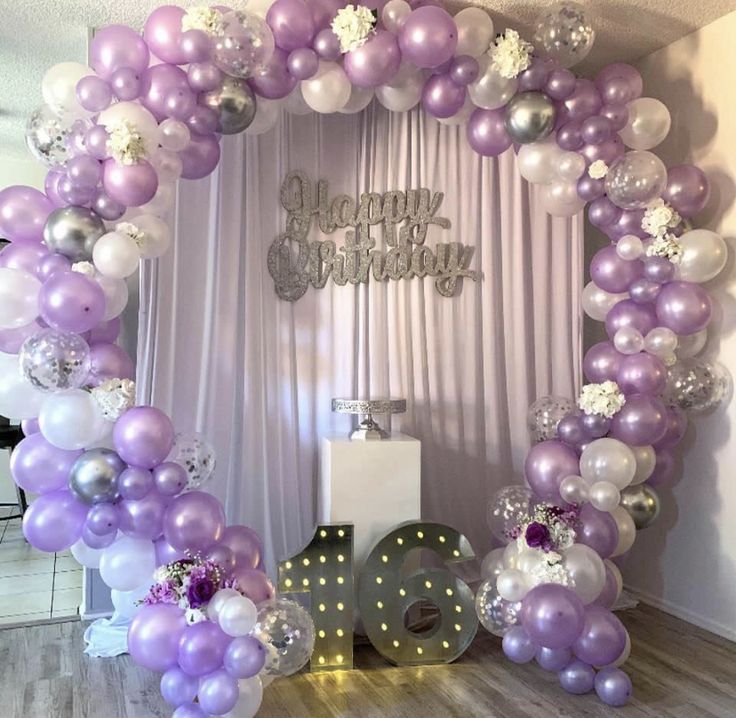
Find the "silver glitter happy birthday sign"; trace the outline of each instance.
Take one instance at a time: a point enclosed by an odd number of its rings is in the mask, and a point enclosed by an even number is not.
[[[280,201],[287,213],[286,231],[270,245],[267,262],[278,296],[288,301],[295,301],[302,297],[309,286],[324,288],[330,279],[337,285],[368,283],[370,277],[379,281],[433,277],[436,289],[442,296],[451,297],[460,291],[464,277],[477,281],[477,272],[468,268],[474,250],[456,242],[436,244],[434,250],[425,244],[429,224],[445,229],[452,227],[448,219],[437,215],[444,196],[443,192],[432,192],[426,188],[404,191],[393,190],[382,194],[371,192],[362,193],[358,200],[342,194],[329,199],[327,180],[311,181],[303,171],[293,171],[287,175],[281,187]],[[308,240],[315,216],[319,230],[328,236],[339,229],[345,229],[343,246],[338,247],[334,240]],[[376,240],[370,236],[371,227],[381,224],[386,251],[376,248]]]

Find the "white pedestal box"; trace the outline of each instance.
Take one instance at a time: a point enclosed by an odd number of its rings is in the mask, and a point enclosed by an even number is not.
[[[320,463],[320,477],[318,497],[318,522],[323,524],[344,522],[354,524],[354,569],[357,578],[371,549],[378,539],[399,523],[421,519],[421,445],[419,440],[403,434],[393,434],[387,439],[371,441],[352,441],[346,437],[332,437],[322,439]]]

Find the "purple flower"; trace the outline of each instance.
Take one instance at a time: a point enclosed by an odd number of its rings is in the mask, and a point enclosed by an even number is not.
[[[178,596],[173,582],[166,580],[152,586],[143,601],[145,605],[159,604],[162,603],[174,604],[178,603]]]
[[[216,592],[217,588],[216,584],[204,573],[195,576],[193,571],[190,584],[187,591],[187,596],[190,608],[199,608],[203,605],[209,602]]]
[[[525,533],[525,538],[526,542],[529,547],[542,549],[546,551],[551,547],[551,538],[549,530],[546,525],[536,522],[532,522],[527,527]]]

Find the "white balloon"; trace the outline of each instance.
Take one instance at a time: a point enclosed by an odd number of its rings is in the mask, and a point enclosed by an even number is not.
[[[571,217],[577,214],[585,207],[585,201],[580,198],[577,192],[577,183],[565,181],[555,180],[543,188],[541,197],[544,210],[551,215],[557,217]]]
[[[383,8],[381,12],[381,18],[386,29],[394,34],[398,34],[401,28],[412,11],[411,5],[403,0],[389,0]]]
[[[499,574],[496,584],[499,595],[505,600],[513,602],[522,600],[531,588],[531,583],[527,575],[520,570],[516,569],[507,569]]]
[[[135,225],[143,234],[140,244],[140,254],[143,259],[150,259],[159,257],[166,253],[171,243],[171,231],[168,223],[159,217],[151,214],[140,214],[135,219]]]
[[[43,403],[50,396],[33,386],[24,376],[19,365],[18,355],[12,354],[0,353],[0,415],[10,419],[19,420],[33,418],[37,416]]]
[[[127,284],[124,280],[106,276],[102,274],[97,273],[94,279],[102,289],[105,296],[105,313],[102,320],[107,321],[120,315],[127,305],[129,297],[129,292]]]
[[[113,104],[99,115],[97,122],[109,130],[122,121],[127,121],[136,129],[145,140],[147,152],[152,153],[166,134],[167,138],[165,148],[176,151],[174,146],[179,146],[179,142],[175,142],[172,147],[170,133],[162,133],[154,116],[138,102],[126,101]],[[180,140],[184,134],[177,124],[174,132]],[[165,120],[163,124],[171,122],[170,120]]]
[[[352,86],[350,96],[348,102],[338,111],[342,114],[356,114],[366,108],[375,96],[375,92],[373,88],[361,88],[357,86]]]
[[[628,355],[640,353],[644,349],[645,341],[640,331],[628,325],[617,330],[614,336],[613,342],[616,349],[620,352]]]
[[[26,326],[36,319],[39,313],[39,307],[38,298],[41,284],[37,278],[24,270],[5,267],[0,267],[0,329],[12,329]]]
[[[159,147],[149,158],[151,163],[155,169],[160,182],[174,182],[180,178],[183,168],[183,163],[180,157],[176,152]]]
[[[678,344],[675,352],[678,359],[685,359],[694,357],[702,351],[707,341],[707,329],[703,329],[695,334],[687,335],[680,335],[678,338]]]
[[[559,156],[556,171],[560,179],[567,182],[573,182],[578,180],[586,169],[586,162],[583,156],[577,152],[562,152]]]
[[[220,627],[226,634],[234,637],[238,637],[248,635],[252,630],[258,619],[258,610],[255,604],[251,600],[244,596],[238,595],[227,599],[219,611],[218,618]]]
[[[561,153],[553,139],[540,142],[522,145],[517,156],[517,163],[520,174],[529,182],[540,184],[546,184],[554,180],[556,176],[556,163]]]
[[[600,594],[605,584],[606,575],[605,568],[602,560],[595,550],[584,544],[576,543],[563,551],[564,565],[571,577],[573,584],[573,589],[584,604],[592,603]]]
[[[391,84],[379,86],[375,91],[376,97],[382,105],[391,111],[401,112],[408,111],[417,104],[421,98],[422,89],[424,84],[424,75],[421,70],[413,67],[407,63],[402,63],[396,75],[392,79]]]
[[[695,229],[683,234],[679,239],[683,251],[680,263],[677,267],[677,274],[680,279],[691,282],[700,283],[706,282],[715,277],[724,269],[727,260],[728,250],[722,237],[716,233],[706,229]]]
[[[301,88],[305,102],[315,111],[319,113],[332,113],[336,112],[346,105],[350,97],[351,91],[351,83],[341,65],[334,62],[320,61],[318,71],[312,78],[302,81]]]
[[[207,615],[210,620],[216,622],[218,621],[219,614],[227,601],[231,598],[243,595],[233,588],[224,588],[218,590],[209,602],[207,606]]]
[[[40,407],[38,418],[41,433],[48,442],[61,449],[76,450],[88,447],[100,439],[107,427],[98,404],[89,392],[78,389],[47,395]]]
[[[260,677],[257,676],[252,678],[238,681],[239,691],[239,698],[235,708],[224,716],[224,718],[254,718],[260,708],[263,695],[263,685]]]
[[[544,562],[545,558],[544,552],[536,549],[525,549],[520,551],[516,561],[518,570],[525,574],[529,575],[537,567]]]
[[[516,93],[518,82],[516,78],[504,78],[493,68],[490,58],[484,55],[478,58],[479,68],[478,78],[468,86],[468,92],[474,104],[478,107],[486,109],[495,109],[506,105]]]
[[[625,235],[619,239],[615,246],[616,252],[620,258],[630,261],[640,258],[644,253],[644,248],[642,240],[638,237],[634,235]]]
[[[156,566],[155,548],[151,541],[127,536],[122,536],[107,548],[103,549],[100,561],[100,575],[103,581],[111,588],[120,591],[131,591],[153,583],[153,576]]]
[[[631,485],[635,485],[640,484],[647,480],[652,474],[655,468],[656,462],[656,452],[652,446],[646,445],[644,446],[630,447],[631,450],[635,457],[636,463],[636,471],[634,477],[631,482]]]
[[[114,609],[122,618],[133,618],[140,609],[140,605],[137,602],[142,600],[148,593],[150,587],[146,582],[139,587],[130,591],[120,591],[116,589],[111,589],[111,597]]]
[[[491,550],[484,558],[481,564],[480,571],[481,577],[485,580],[497,577],[504,569],[504,548],[497,548]]]
[[[644,350],[651,354],[662,357],[671,355],[677,349],[678,343],[678,337],[673,331],[665,327],[656,327],[648,332],[644,340]]]
[[[83,78],[95,74],[90,68],[80,63],[74,62],[65,62],[52,66],[43,77],[41,88],[45,104],[52,108],[58,115],[67,114],[77,117],[85,117],[91,114],[79,105],[76,94],[76,88],[79,81]]]
[[[568,503],[573,504],[580,504],[588,499],[589,491],[588,485],[582,477],[574,475],[563,478],[559,487],[560,496]]]
[[[615,485],[607,481],[600,481],[591,485],[589,491],[589,500],[592,506],[600,511],[609,512],[616,508],[620,501],[620,491]]]
[[[494,24],[488,13],[478,7],[469,7],[460,11],[453,17],[457,28],[458,41],[455,56],[466,55],[477,58],[485,53],[494,37]]]
[[[632,547],[636,537],[636,527],[633,520],[624,507],[618,506],[610,513],[616,522],[618,530],[618,540],[617,547],[611,556],[614,557],[624,554]]]
[[[665,105],[660,101],[654,98],[640,97],[628,103],[628,121],[624,128],[620,130],[619,135],[627,146],[635,150],[648,150],[658,145],[668,134],[671,123],[670,113]]]
[[[101,556],[104,549],[95,549],[90,547],[80,538],[76,543],[71,546],[71,552],[74,558],[83,566],[87,568],[94,569],[99,568]]]
[[[159,142],[164,149],[177,152],[182,150],[187,147],[190,142],[191,136],[190,130],[186,124],[178,120],[168,118],[163,121],[159,127],[159,134],[160,132]]]
[[[129,277],[137,270],[141,257],[141,253],[136,241],[132,239],[130,235],[119,232],[109,232],[101,237],[95,244],[93,250],[93,261],[96,268],[100,273],[106,276],[120,279]]]
[[[607,292],[601,289],[591,281],[585,287],[582,293],[582,307],[586,314],[596,321],[604,321],[607,314],[614,305],[627,298],[628,294],[624,293],[615,294]]]
[[[580,458],[580,474],[591,485],[600,481],[609,481],[621,490],[630,484],[636,472],[636,459],[630,447],[617,439],[607,438],[603,438],[590,442],[583,451]]]
[[[245,129],[244,134],[249,135],[260,135],[270,130],[277,123],[281,110],[282,102],[278,100],[271,100],[259,97],[254,118],[250,125]]]

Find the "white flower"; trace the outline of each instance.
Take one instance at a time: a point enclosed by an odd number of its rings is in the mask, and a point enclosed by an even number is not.
[[[91,389],[91,394],[100,407],[105,418],[111,421],[116,421],[121,415],[135,404],[135,382],[128,379],[110,379]]]
[[[109,137],[106,147],[110,155],[119,163],[125,165],[134,165],[147,156],[147,149],[145,140],[133,123],[123,119],[107,126]]]
[[[561,555],[554,553],[545,554],[545,560],[537,564],[530,572],[533,585],[538,585],[548,583],[554,583],[566,586],[570,586],[572,581],[569,573],[561,561]]]
[[[617,383],[613,381],[607,381],[600,383],[595,383],[584,385],[578,399],[578,407],[586,414],[598,414],[608,418],[613,417],[624,405],[626,400]]]
[[[213,7],[201,6],[197,6],[188,9],[182,18],[181,23],[182,32],[193,30],[199,30],[211,36],[222,36],[224,33],[223,13]]]
[[[602,179],[608,174],[609,168],[605,161],[600,159],[595,161],[589,166],[588,171],[589,176],[594,179]]]
[[[135,241],[139,248],[145,243],[145,234],[139,227],[132,223],[128,222],[121,222],[116,225],[115,230],[117,232],[128,236]]]
[[[82,274],[88,277],[93,277],[97,274],[94,266],[91,262],[87,261],[81,261],[73,264],[71,268],[72,271]]]
[[[342,53],[350,52],[362,46],[373,32],[376,24],[376,18],[370,9],[362,5],[347,4],[347,6],[339,10],[331,24],[331,29],[340,41],[340,48]]]
[[[504,33],[498,36],[488,52],[491,58],[491,66],[503,77],[509,79],[515,78],[531,64],[531,54],[534,49],[532,45],[521,38],[518,32],[512,29],[507,29]]]
[[[194,625],[194,624],[208,620],[204,612],[199,609],[190,608],[186,608],[185,615],[186,621],[188,625]]]
[[[640,226],[652,237],[660,237],[666,234],[668,229],[676,228],[680,223],[682,219],[673,207],[666,203],[663,199],[659,198],[648,204]]]
[[[162,582],[167,579],[168,575],[166,565],[157,568],[154,573],[153,577],[155,582],[158,583]]]
[[[668,260],[674,264],[680,264],[683,253],[682,243],[673,235],[668,233],[661,236],[655,237],[648,245],[645,251],[646,256],[653,257],[662,257]]]

